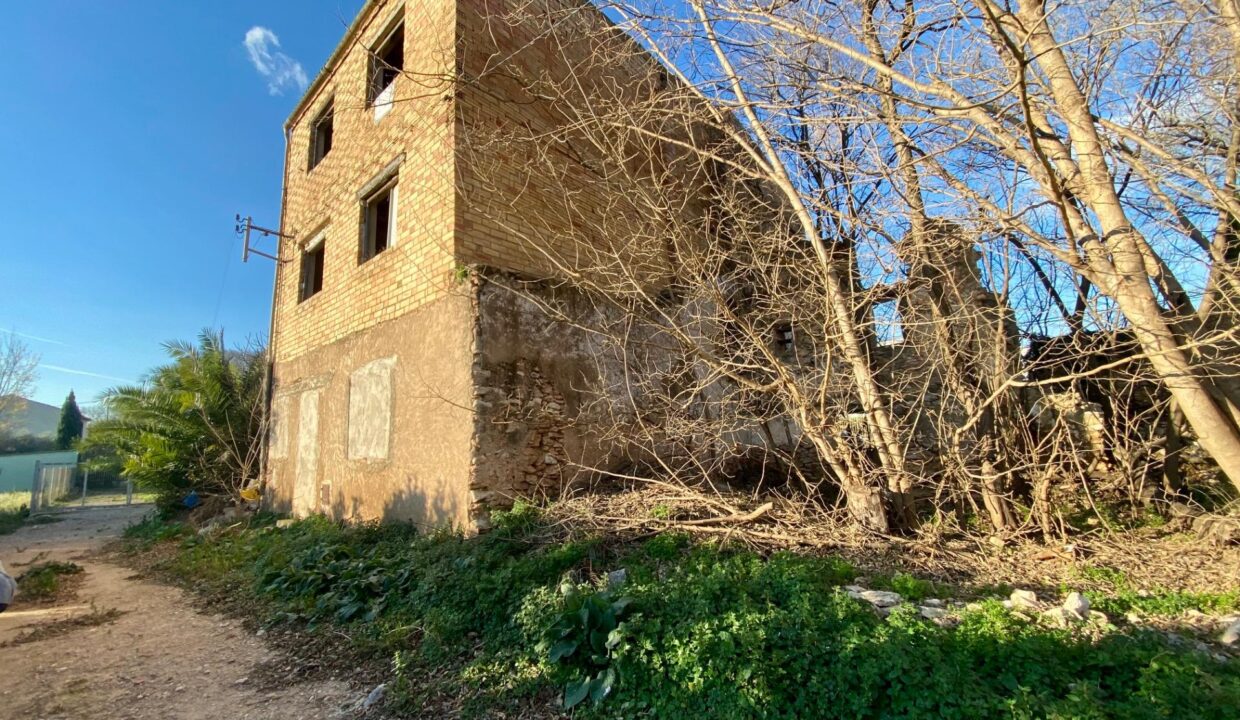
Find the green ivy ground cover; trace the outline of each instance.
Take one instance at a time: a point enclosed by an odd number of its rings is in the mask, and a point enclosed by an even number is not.
[[[405,526],[350,526],[313,518],[278,530],[265,518],[244,530],[203,538],[156,519],[131,528],[128,541],[135,550],[177,542],[163,569],[210,592],[240,593],[256,603],[267,622],[346,632],[358,647],[393,664],[396,709],[415,715],[428,697],[453,697],[464,716],[481,717],[569,701],[576,716],[595,718],[1231,718],[1240,706],[1240,664],[1168,642],[1158,633],[1129,628],[1090,636],[1036,625],[1011,614],[996,602],[982,603],[949,629],[921,619],[908,606],[883,619],[839,589],[858,574],[845,560],[783,553],[763,557],[748,551],[692,543],[686,538],[667,534],[624,546],[596,538],[550,541],[535,509],[520,508],[499,518],[494,532],[470,539],[447,532],[422,536]],[[909,591],[938,589],[898,575],[891,584]],[[607,588],[606,571],[625,569],[624,583]]]

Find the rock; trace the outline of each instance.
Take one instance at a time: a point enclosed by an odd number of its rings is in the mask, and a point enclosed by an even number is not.
[[[1013,591],[1009,598],[1012,608],[1021,609],[1035,610],[1039,607],[1036,593],[1030,590],[1019,589]]]
[[[922,605],[926,607],[938,608],[942,608],[946,606],[945,600],[937,599],[927,599],[922,601]]]
[[[919,613],[923,618],[932,620],[942,618],[947,616],[947,611],[941,607],[927,606],[921,606],[919,609]]]
[[[617,570],[612,571],[607,574],[607,583],[609,588],[616,588],[624,585],[627,579],[627,574],[626,569],[622,568]]]
[[[864,587],[857,585],[845,585],[843,589],[850,593],[859,593],[864,591],[866,589]]]
[[[386,694],[386,683],[381,683],[371,690],[362,702],[360,707],[363,711],[372,708],[383,700]]]
[[[1062,607],[1065,612],[1075,616],[1078,619],[1084,620],[1089,617],[1090,605],[1088,599],[1078,592],[1072,592],[1068,594]]]
[[[1046,610],[1042,613],[1044,617],[1054,622],[1058,627],[1068,627],[1074,620],[1079,622],[1080,618],[1060,607],[1055,607]]]
[[[875,590],[864,590],[860,592],[850,592],[850,596],[863,600],[879,608],[885,608],[894,606],[898,604],[902,601],[902,597],[897,593],[887,591]]]
[[[1220,637],[1219,643],[1228,646],[1234,646],[1240,643],[1240,619],[1237,619],[1226,628]]]
[[[1193,532],[1206,541],[1212,544],[1223,545],[1240,544],[1240,518],[1212,515],[1203,515],[1194,519],[1192,527]]]

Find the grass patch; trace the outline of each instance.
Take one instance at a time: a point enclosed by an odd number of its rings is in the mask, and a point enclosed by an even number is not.
[[[665,534],[627,545],[596,538],[554,538],[530,507],[498,516],[494,531],[475,539],[444,532],[422,535],[405,526],[342,526],[318,518],[279,530],[263,517],[247,529],[205,538],[150,524],[131,533],[128,542],[139,549],[161,541],[178,544],[161,569],[205,590],[230,594],[269,623],[289,623],[308,631],[344,632],[371,656],[391,663],[393,697],[411,715],[451,705],[465,717],[554,716],[566,692],[582,702],[573,712],[583,718],[1155,718],[1228,716],[1240,701],[1240,665],[1170,644],[1158,633],[1133,628],[1088,635],[1031,624],[990,601],[967,613],[954,629],[921,620],[907,604],[884,620],[840,589],[859,573],[844,560],[778,552],[767,557],[721,544],[695,544],[683,535]],[[907,597],[940,595],[942,587],[896,574],[885,581]],[[627,579],[617,587],[608,587],[606,574],[623,567]]]
[[[19,599],[25,602],[45,603],[56,600],[66,589],[66,577],[79,575],[84,572],[82,567],[72,562],[51,561],[37,564],[32,566],[16,578],[19,589]]]
[[[878,576],[872,577],[868,584],[869,588],[894,591],[910,602],[917,602],[930,598],[943,598],[952,596],[955,591],[950,587],[915,577],[906,573],[898,572],[889,576]]]
[[[143,550],[157,543],[182,537],[193,533],[192,529],[186,524],[173,521],[167,516],[157,512],[146,516],[140,521],[125,528],[122,535],[130,551]]]
[[[29,515],[27,504],[30,498],[30,492],[6,492],[0,494],[0,535],[13,533],[24,524]]]
[[[1222,592],[1188,592],[1157,588],[1146,590],[1137,589],[1123,572],[1107,566],[1086,566],[1078,570],[1078,574],[1085,580],[1104,587],[1105,591],[1090,591],[1085,593],[1089,599],[1093,608],[1111,615],[1123,615],[1130,612],[1152,617],[1174,617],[1193,609],[1208,614],[1226,614],[1240,611],[1240,590],[1236,589]]]

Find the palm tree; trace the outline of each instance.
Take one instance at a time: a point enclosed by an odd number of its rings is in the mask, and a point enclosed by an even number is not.
[[[86,446],[114,446],[123,459],[123,474],[160,495],[164,501],[174,502],[192,489],[203,495],[237,496],[240,490],[257,481],[264,428],[264,354],[260,346],[228,350],[222,332],[203,330],[196,343],[174,341],[163,345],[171,361],[152,370],[141,385],[110,388],[103,397],[105,416],[92,424]]]

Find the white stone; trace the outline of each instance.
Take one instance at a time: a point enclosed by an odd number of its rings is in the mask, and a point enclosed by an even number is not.
[[[1038,608],[1038,600],[1035,592],[1029,590],[1019,589],[1013,591],[1009,598],[1013,607],[1020,609],[1028,609],[1032,610]]]
[[[920,606],[919,611],[921,617],[932,620],[942,618],[948,614],[946,610],[940,607],[926,606]]]
[[[1066,612],[1075,616],[1079,619],[1085,619],[1089,617],[1090,605],[1088,599],[1078,592],[1072,592],[1068,594],[1062,607]]]
[[[1231,646],[1240,644],[1240,619],[1238,619],[1229,625],[1220,637],[1220,642],[1225,645]]]
[[[942,608],[946,605],[945,601],[939,599],[935,599],[927,599],[922,602],[923,606],[935,608]]]
[[[362,702],[361,707],[364,710],[369,709],[382,701],[386,693],[386,684],[380,684],[373,688]]]
[[[856,594],[857,597],[880,608],[890,607],[898,604],[902,601],[902,597],[897,593],[887,591],[875,590],[866,590]]]

